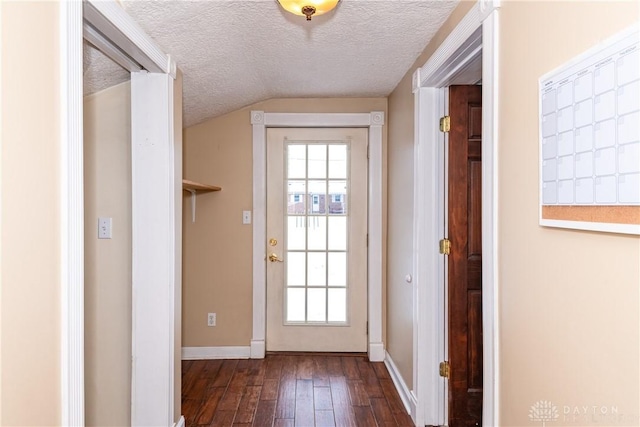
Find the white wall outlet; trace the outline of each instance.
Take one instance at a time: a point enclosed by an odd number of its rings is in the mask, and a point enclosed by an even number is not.
[[[247,210],[246,210],[242,212],[244,213],[243,214],[242,218],[243,224],[251,224],[251,211]]]
[[[98,222],[98,239],[112,239],[112,218],[99,217]]]
[[[207,322],[208,326],[216,326],[216,313],[208,313],[208,318]]]

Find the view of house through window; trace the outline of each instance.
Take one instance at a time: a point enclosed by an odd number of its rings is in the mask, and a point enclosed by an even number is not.
[[[326,143],[286,143],[285,173],[287,188],[285,225],[287,250],[286,289],[286,323],[338,323],[347,321],[347,269],[348,203],[349,174],[348,167],[349,146],[346,142]]]

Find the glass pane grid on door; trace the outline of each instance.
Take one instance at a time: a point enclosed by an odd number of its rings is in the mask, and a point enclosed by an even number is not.
[[[287,142],[285,151],[286,195],[286,211],[285,224],[287,263],[285,279],[285,324],[348,325],[347,294],[347,263],[348,253],[347,242],[348,230],[349,142],[329,142],[317,143]]]

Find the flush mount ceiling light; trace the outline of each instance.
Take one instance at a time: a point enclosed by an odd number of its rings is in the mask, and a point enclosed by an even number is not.
[[[313,16],[321,15],[330,11],[336,7],[340,0],[278,0],[279,4],[287,11],[296,15],[302,16],[306,16],[306,20],[310,21]]]

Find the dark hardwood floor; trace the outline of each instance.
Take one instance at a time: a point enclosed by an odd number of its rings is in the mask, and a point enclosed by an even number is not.
[[[261,360],[214,360],[182,361],[182,412],[185,417],[187,426],[271,426],[275,427],[352,426],[374,427],[391,426],[414,426],[405,409],[384,364],[368,362],[365,355],[271,354]]]

